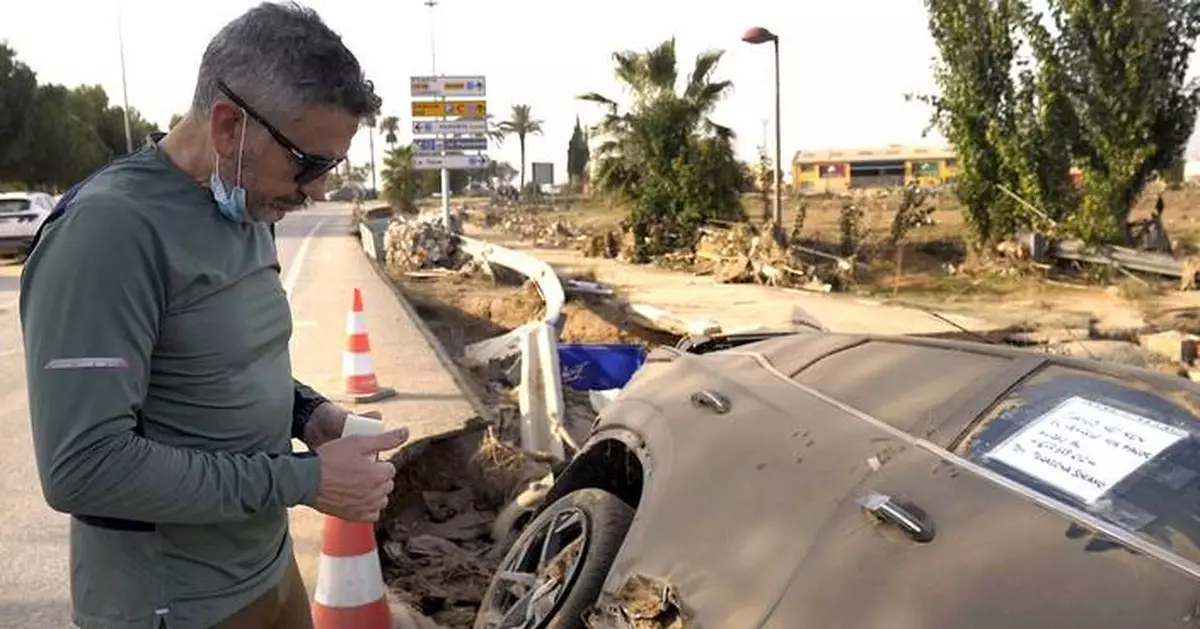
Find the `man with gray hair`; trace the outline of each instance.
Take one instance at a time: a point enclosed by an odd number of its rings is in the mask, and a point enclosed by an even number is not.
[[[340,437],[348,413],[292,378],[288,347],[293,325],[271,231],[274,222],[324,194],[326,174],[343,160],[362,118],[378,113],[380,102],[353,55],[315,13],[295,5],[261,4],[227,25],[214,37],[203,55],[191,110],[166,136],[153,136],[142,150],[115,161],[66,194],[25,265],[20,303],[35,454],[44,494],[52,508],[70,514],[71,582],[75,624],[86,629],[304,629],[312,625],[308,601],[293,555],[286,510],[299,504],[352,521],[376,521],[393,486],[394,467],[375,456],[400,446],[408,435],[403,428],[377,437]],[[304,440],[311,452],[293,453],[291,438]]]

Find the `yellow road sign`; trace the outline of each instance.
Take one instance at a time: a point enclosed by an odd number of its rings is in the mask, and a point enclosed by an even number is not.
[[[445,117],[485,118],[487,114],[485,100],[464,100],[462,101],[412,101],[412,114],[413,118],[422,117]]]

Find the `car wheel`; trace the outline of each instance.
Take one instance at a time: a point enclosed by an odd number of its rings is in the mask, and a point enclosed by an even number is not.
[[[484,596],[474,629],[583,629],[582,615],[597,599],[632,521],[634,510],[618,497],[606,491],[588,488],[570,493],[549,506],[527,525],[503,559]]]

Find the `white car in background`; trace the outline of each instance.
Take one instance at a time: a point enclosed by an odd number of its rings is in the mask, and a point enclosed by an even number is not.
[[[54,198],[47,194],[38,192],[9,192],[0,194],[0,256],[26,256],[37,231],[53,209],[55,203]]]

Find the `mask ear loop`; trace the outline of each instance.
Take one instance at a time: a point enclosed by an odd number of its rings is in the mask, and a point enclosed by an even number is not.
[[[237,173],[235,182],[235,186],[241,187],[242,183],[242,161],[243,157],[247,123],[248,115],[243,109],[242,114],[241,135],[239,143],[239,150],[237,162]]]

